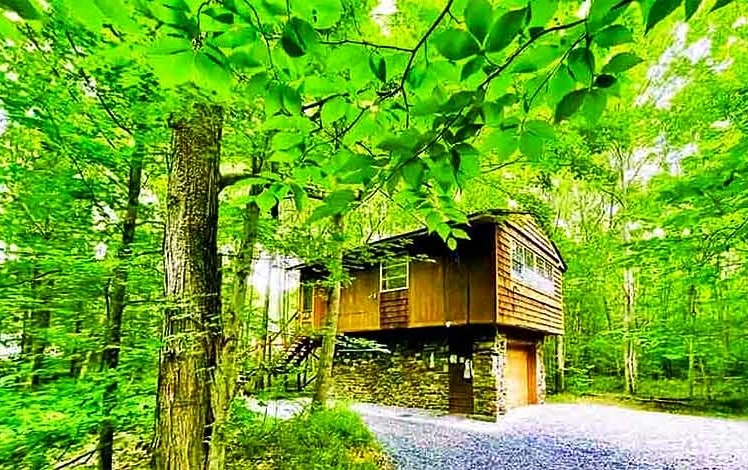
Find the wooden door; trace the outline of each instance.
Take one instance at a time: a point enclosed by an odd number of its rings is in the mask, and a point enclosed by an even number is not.
[[[449,363],[450,382],[449,380],[449,412],[457,414],[470,414],[474,413],[473,384],[472,377],[467,379],[464,377],[465,367],[465,362]]]
[[[535,355],[534,347],[527,345],[509,343],[507,351],[507,360],[505,377],[507,390],[507,408],[510,409],[536,403]]]

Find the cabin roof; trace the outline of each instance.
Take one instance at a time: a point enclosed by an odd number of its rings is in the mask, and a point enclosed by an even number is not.
[[[524,216],[534,217],[533,213],[526,211],[516,211],[501,209],[489,209],[467,214],[468,224],[461,224],[460,227],[470,227],[478,225],[491,224],[495,224],[507,220]],[[382,246],[400,241],[413,240],[432,235],[426,227],[421,228],[397,234],[384,236],[370,242],[367,246],[372,247]],[[544,237],[552,247],[561,265],[562,270],[566,272],[567,266],[556,244],[543,233]],[[292,269],[301,269],[312,266],[306,263],[302,263],[289,268]]]

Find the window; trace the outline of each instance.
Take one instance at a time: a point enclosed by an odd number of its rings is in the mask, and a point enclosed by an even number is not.
[[[553,292],[554,288],[553,275],[553,265],[523,245],[515,243],[512,249],[512,276],[515,280],[544,292],[548,293]]]
[[[380,266],[380,292],[384,292],[404,289],[408,289],[409,264],[407,259],[397,259],[383,262]]]
[[[302,312],[311,312],[313,309],[313,294],[314,290],[312,285],[302,285]]]

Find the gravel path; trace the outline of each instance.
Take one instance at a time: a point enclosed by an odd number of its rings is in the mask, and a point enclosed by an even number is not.
[[[488,423],[451,416],[437,416],[424,411],[361,404],[354,406],[391,454],[401,470],[504,469],[508,470],[559,469],[725,469],[748,470],[748,422],[664,414],[597,405],[548,405],[524,407],[511,412],[498,423]]]

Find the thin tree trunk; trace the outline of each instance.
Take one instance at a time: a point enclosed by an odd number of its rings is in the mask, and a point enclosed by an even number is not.
[[[564,336],[556,336],[556,379],[555,383],[556,393],[563,393],[565,390],[565,363],[564,340]]]
[[[242,340],[242,323],[247,320],[245,310],[248,280],[252,272],[255,247],[257,241],[260,212],[259,206],[254,201],[245,206],[244,216],[243,233],[236,259],[232,287],[232,295],[230,305],[223,311],[223,337],[220,346],[217,350],[216,365],[214,376],[213,390],[211,395],[214,418],[209,455],[209,470],[222,470],[225,466],[226,444],[225,425],[228,419],[231,403],[236,394],[239,371],[239,358],[246,346]],[[253,187],[252,194],[258,193]]]
[[[343,230],[343,219],[341,214],[333,216],[332,243],[335,248],[332,262],[330,268],[330,278],[332,282],[329,292],[327,313],[322,333],[323,334],[321,351],[320,351],[314,395],[312,401],[312,408],[326,408],[330,386],[332,381],[332,373],[338,322],[339,319],[343,269],[343,248],[342,244]]]
[[[694,343],[695,339],[695,329],[696,307],[697,290],[695,284],[690,284],[688,291],[689,327],[689,332],[686,336],[688,360],[688,382],[689,398],[693,398],[695,394],[695,383],[696,379],[695,360],[695,347]]]
[[[32,387],[37,387],[41,382],[40,372],[43,368],[45,351],[48,344],[47,334],[51,323],[51,313],[47,304],[47,297],[48,293],[46,287],[49,281],[39,280],[35,280],[31,282],[32,288],[32,294],[35,301],[30,314],[31,324],[30,347],[32,365],[31,363],[30,383]],[[37,278],[37,272],[35,268],[33,276]]]
[[[221,307],[217,240],[220,144],[222,127],[222,111],[221,107],[197,104],[173,122],[173,153],[167,191],[167,210],[164,249],[166,307],[164,317],[159,367],[154,454],[155,470],[198,470],[207,468],[212,425],[214,417],[211,402],[212,385],[218,346],[222,336],[220,323]]]
[[[624,373],[626,393],[632,395],[636,395],[637,389],[637,356],[636,345],[633,330],[635,315],[635,296],[634,275],[632,270],[628,268],[624,270],[624,294],[625,300],[624,304],[623,327],[624,336],[623,341]]]
[[[103,414],[99,432],[99,469],[104,470],[111,470],[113,465],[113,444],[115,429],[111,416],[117,404],[116,395],[118,384],[116,375],[119,359],[121,339],[122,319],[125,307],[129,274],[129,267],[132,257],[132,247],[135,237],[136,224],[138,215],[143,165],[143,157],[141,149],[137,148],[131,160],[128,181],[128,187],[127,208],[123,222],[121,244],[117,254],[117,262],[110,279],[110,296],[107,303],[107,313],[104,346],[102,353],[101,369],[107,380],[102,398]]]

